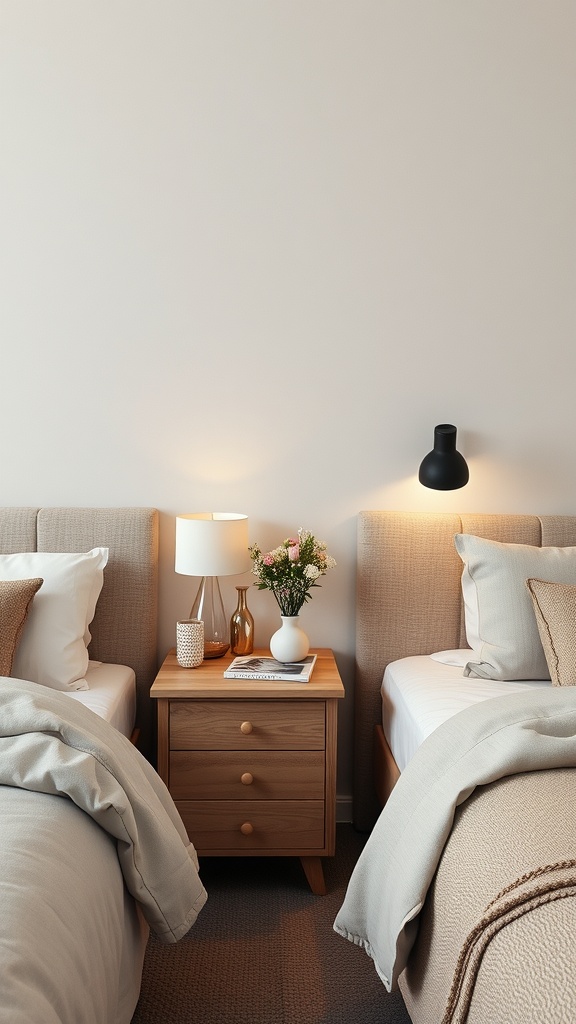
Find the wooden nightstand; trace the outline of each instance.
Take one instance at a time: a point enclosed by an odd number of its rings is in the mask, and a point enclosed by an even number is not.
[[[182,669],[173,650],[168,654],[152,686],[150,695],[158,701],[158,772],[169,789],[199,856],[299,856],[313,893],[326,893],[321,857],[334,855],[337,730],[337,701],[345,694],[332,651],[316,648],[317,661],[309,683],[223,679],[223,673],[232,656],[204,661],[198,669]],[[270,656],[268,650],[253,652]]]

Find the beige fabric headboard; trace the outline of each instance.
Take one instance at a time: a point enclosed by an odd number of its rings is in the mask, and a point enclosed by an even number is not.
[[[452,541],[456,533],[468,533],[504,542],[560,546],[576,544],[576,517],[519,515],[419,513],[364,511],[359,514],[358,525],[356,613],[356,644],[354,754],[354,823],[358,829],[371,829],[379,811],[373,783],[373,736],[375,724],[381,720],[380,688],[385,667],[389,662],[407,656],[466,647],[461,592],[462,563]]]
[[[158,528],[158,511],[151,508],[0,508],[0,553],[12,553],[22,551],[59,551],[82,552],[97,546],[109,547],[109,560],[104,572],[104,583],[90,631],[92,636],[89,652],[91,659],[127,665],[135,669],[137,684],[137,726],[140,730],[139,748],[148,756],[152,751],[152,712],[149,690],[157,670]]]

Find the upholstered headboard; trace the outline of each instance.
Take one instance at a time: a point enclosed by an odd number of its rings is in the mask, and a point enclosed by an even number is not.
[[[374,785],[373,736],[376,723],[382,721],[380,688],[385,667],[389,662],[407,656],[466,647],[461,589],[462,563],[454,547],[455,533],[467,533],[503,542],[561,546],[576,544],[576,517],[520,515],[418,513],[362,511],[358,520],[356,618],[356,643],[354,755],[354,821],[359,830],[371,828],[379,812]]]
[[[92,637],[89,652],[91,659],[127,665],[134,669],[137,682],[137,726],[140,731],[139,747],[147,755],[152,751],[152,713],[149,690],[157,670],[158,521],[158,512],[151,508],[0,508],[0,554],[24,551],[64,552],[83,552],[101,546],[109,547],[109,560],[104,572],[104,582],[90,630]]]

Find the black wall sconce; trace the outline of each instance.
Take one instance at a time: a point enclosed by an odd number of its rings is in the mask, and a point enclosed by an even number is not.
[[[435,427],[434,434],[434,449],[427,454],[420,465],[419,474],[419,482],[428,488],[440,490],[449,490],[461,488],[467,484],[469,479],[469,472],[467,464],[464,458],[456,449],[456,440],[457,428],[450,424],[442,424]]]

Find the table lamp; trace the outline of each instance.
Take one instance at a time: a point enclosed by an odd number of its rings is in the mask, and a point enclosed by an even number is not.
[[[222,657],[230,647],[229,628],[229,618],[225,615],[218,576],[242,574],[251,567],[248,549],[248,518],[244,514],[220,512],[179,514],[176,518],[175,571],[180,574],[201,577],[201,582],[189,615],[204,622],[204,658]]]

